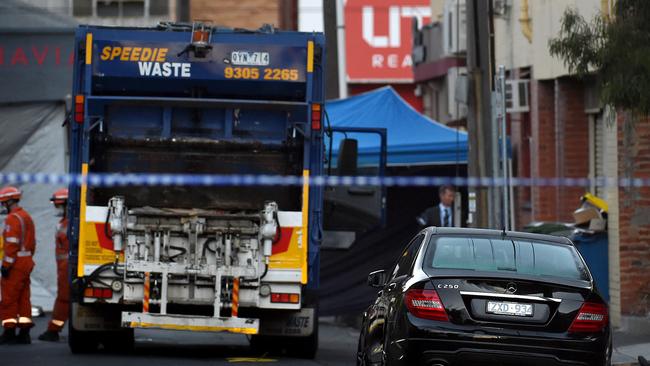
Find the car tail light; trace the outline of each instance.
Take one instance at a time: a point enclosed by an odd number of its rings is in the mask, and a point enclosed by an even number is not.
[[[600,331],[608,324],[608,313],[607,306],[603,304],[587,302],[583,304],[581,308],[569,329],[569,333],[595,333]]]
[[[407,291],[405,298],[406,305],[410,313],[417,317],[427,319],[439,321],[449,321],[449,319],[442,302],[435,290],[411,289]]]
[[[113,294],[113,293],[112,289],[106,288],[101,288],[89,287],[84,290],[84,295],[85,297],[94,298],[112,298]]]
[[[299,303],[300,299],[300,295],[298,294],[284,293],[271,293],[271,302],[274,303],[288,303],[295,304]]]

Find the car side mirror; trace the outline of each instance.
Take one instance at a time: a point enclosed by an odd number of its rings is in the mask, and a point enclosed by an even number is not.
[[[378,271],[371,272],[368,276],[367,280],[367,284],[372,287],[380,288],[383,287],[386,281],[386,275],[385,270],[376,270]]]

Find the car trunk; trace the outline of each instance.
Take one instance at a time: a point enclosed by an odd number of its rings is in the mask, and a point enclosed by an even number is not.
[[[497,328],[503,330],[532,329],[544,327],[545,331],[563,332],[567,331],[580,308],[591,292],[586,282],[576,281],[574,286],[518,276],[507,278],[494,277],[484,274],[480,277],[473,273],[473,276],[433,278],[432,282],[448,314],[450,322],[461,325],[473,324]]]

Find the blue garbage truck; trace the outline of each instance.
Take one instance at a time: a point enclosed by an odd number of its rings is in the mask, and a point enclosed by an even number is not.
[[[326,137],[335,133],[327,127],[323,106],[325,41],[322,33],[283,32],[266,25],[257,30],[221,28],[202,23],[187,24],[165,23],[153,28],[81,26],[76,31],[72,110],[70,120],[70,172],[82,176],[81,184],[70,184],[69,227],[72,302],[68,342],[73,353],[89,352],[99,348],[122,350],[134,347],[134,328],[216,332],[225,331],[249,335],[253,346],[282,349],[301,357],[314,357],[318,343],[318,313],[319,249],[325,233],[341,234],[351,222],[354,230],[367,229],[384,214],[382,189],[375,187],[359,190],[308,184],[313,177],[337,173],[337,167],[345,167],[346,174],[355,174],[357,150],[353,138],[344,139],[336,153],[337,163],[328,162]],[[173,180],[160,184],[126,184],[128,176],[166,176],[201,176],[225,175],[254,176],[265,175],[303,177],[299,185],[272,185],[174,184]],[[92,180],[92,176],[115,177],[115,184],[106,181]],[[328,215],[333,224],[322,223]],[[385,163],[385,146],[380,164]]]

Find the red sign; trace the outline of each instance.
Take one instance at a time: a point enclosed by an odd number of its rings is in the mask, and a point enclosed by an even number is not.
[[[42,66],[46,64],[59,66],[62,65],[72,66],[74,59],[74,52],[67,47],[48,45],[43,45],[27,47],[20,46],[8,47],[0,43],[0,66],[12,66],[25,65]]]
[[[412,19],[417,17],[419,26],[426,23],[430,22],[431,14],[430,0],[346,0],[345,7],[346,53],[348,81],[353,82],[413,82],[412,59]]]

